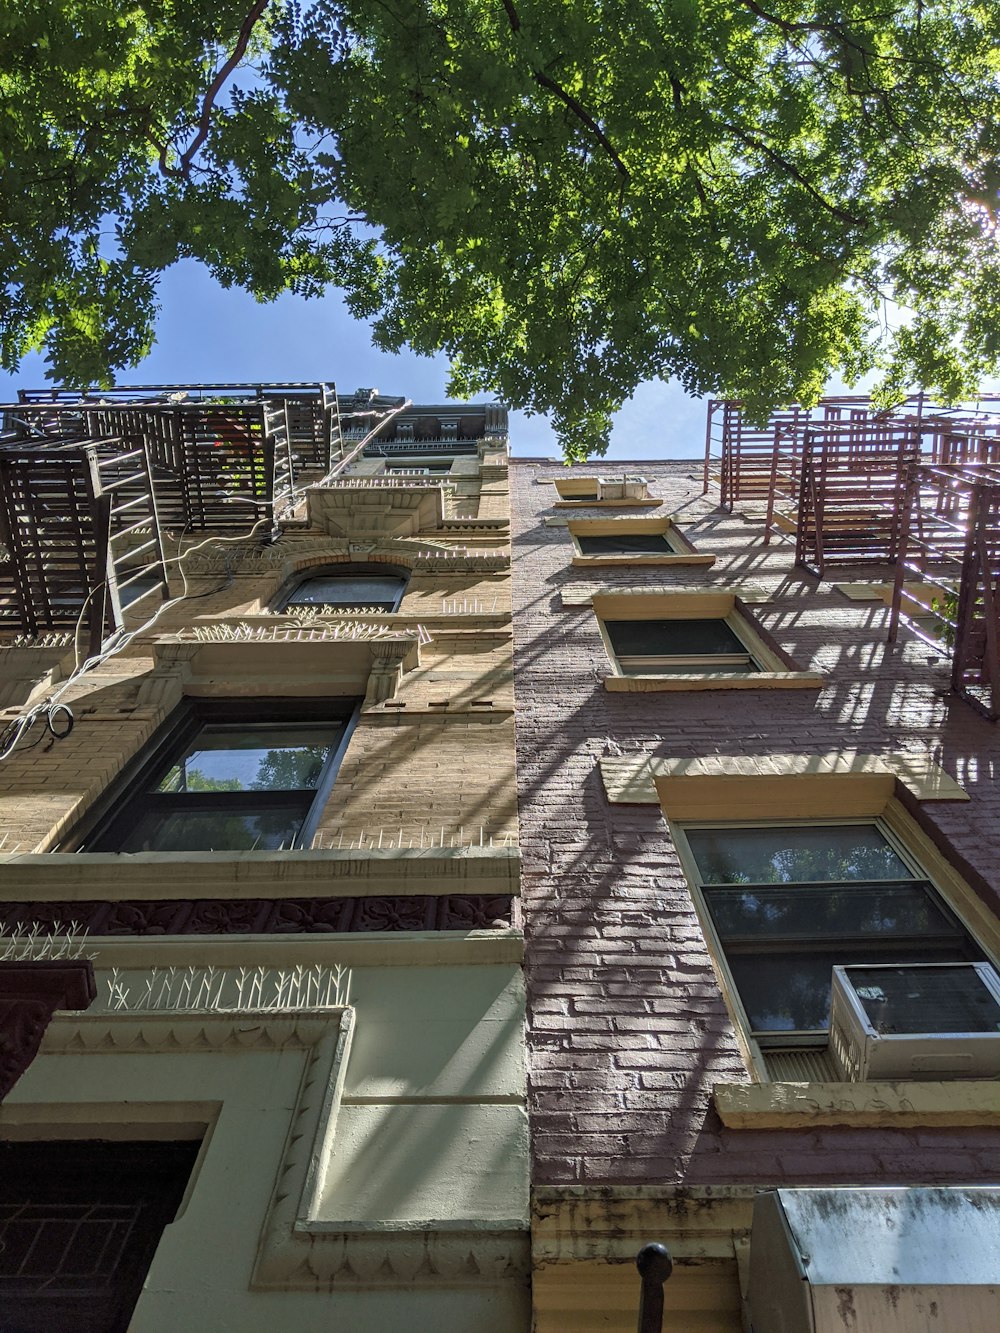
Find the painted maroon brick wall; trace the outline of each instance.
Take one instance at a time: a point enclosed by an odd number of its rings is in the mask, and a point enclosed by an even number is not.
[[[1000,1180],[1000,1130],[726,1130],[710,1104],[713,1082],[746,1079],[745,1068],[665,821],[656,806],[609,805],[596,763],[604,755],[639,752],[675,757],[715,754],[819,753],[837,749],[928,754],[967,789],[973,801],[923,807],[968,866],[995,889],[1000,886],[998,730],[948,693],[946,664],[903,630],[897,646],[885,644],[887,610],[878,603],[857,603],[793,567],[794,546],[787,538],[764,547],[762,526],[715,508],[717,492],[701,498],[700,466],[691,462],[636,465],[665,503],[661,510],[582,510],[591,517],[672,515],[700,549],[719,553],[715,567],[573,568],[567,528],[544,526],[557,494],[537,479],[568,475],[560,465],[511,461],[519,794],[530,1008],[528,1042],[536,1184],[982,1182]],[[732,584],[740,579],[771,591],[774,600],[753,610],[757,619],[800,664],[829,673],[821,691],[741,691],[611,694],[601,684],[611,669],[591,608],[562,607],[560,590],[580,583],[614,586]],[[879,578],[879,571],[856,570],[833,576],[849,581]]]

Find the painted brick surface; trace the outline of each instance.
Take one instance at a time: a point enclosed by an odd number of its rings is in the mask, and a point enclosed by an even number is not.
[[[562,467],[525,461],[512,464],[515,677],[523,886],[531,1009],[528,1033],[536,1184],[985,1182],[1000,1175],[1000,1132],[992,1130],[734,1130],[722,1128],[711,1103],[711,1084],[748,1077],[678,860],[658,806],[608,804],[597,766],[600,757],[638,752],[670,758],[719,754],[823,753],[837,749],[929,756],[968,790],[972,801],[924,807],[964,864],[996,889],[1000,885],[998,731],[948,692],[947,666],[904,630],[896,646],[885,644],[888,611],[880,604],[855,602],[793,567],[794,547],[788,539],[764,546],[761,525],[717,510],[713,493],[702,500],[700,469],[690,462],[638,465],[665,506],[647,513],[672,517],[700,550],[719,554],[715,567],[573,568],[568,530],[544,524],[558,496],[538,480],[567,475]],[[827,673],[821,690],[611,694],[601,684],[611,669],[591,608],[561,605],[561,591],[580,587],[731,586],[746,582],[771,594],[752,613],[799,665]],[[845,580],[887,577],[878,570],[846,573]],[[580,511],[607,519],[619,511]]]

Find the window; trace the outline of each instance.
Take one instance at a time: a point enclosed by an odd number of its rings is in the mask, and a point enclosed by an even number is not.
[[[85,851],[149,852],[278,850],[307,846],[347,740],[355,708],[354,700],[333,700],[313,709],[286,701],[252,700],[187,710],[127,789],[139,792],[107,815],[84,846]]]
[[[588,477],[556,478],[553,483],[561,500],[578,502],[591,501],[597,501],[599,497],[599,482],[596,476]]]
[[[278,597],[279,609],[302,607],[329,608],[334,611],[376,612],[393,613],[399,608],[409,573],[379,564],[344,564],[325,571],[312,573],[297,583],[284,598]]]
[[[821,673],[801,668],[759,625],[733,591],[721,589],[647,588],[585,590],[575,597],[572,588],[562,592],[563,606],[591,603],[615,671],[603,678],[604,689],[615,692],[674,691],[754,688],[817,688],[823,683]]]
[[[798,1045],[825,1046],[828,1034],[832,967],[842,965],[976,961],[985,955],[930,882],[876,820],[846,823],[773,824],[741,827],[689,826],[678,832],[678,841],[735,991],[748,1033],[763,1049]]]
[[[675,549],[669,542],[665,533],[624,531],[611,535],[589,535],[582,533],[576,537],[582,555],[626,554],[650,554],[659,555],[676,554]]]
[[[573,545],[572,563],[578,566],[687,565],[712,566],[717,558],[713,553],[699,552],[671,518],[615,518],[575,518],[568,521],[567,526]]]
[[[47,1141],[0,1143],[0,1324],[6,1333],[126,1333],[163,1230],[176,1215],[200,1146],[197,1142],[151,1142]]]
[[[446,475],[451,472],[451,463],[440,463],[436,462],[424,463],[413,463],[404,461],[387,463],[384,470],[387,475],[395,474],[410,475],[425,475],[429,476]]]
[[[702,618],[678,619],[605,620],[603,624],[622,675],[716,673],[746,674],[760,670],[746,646],[726,620]]]

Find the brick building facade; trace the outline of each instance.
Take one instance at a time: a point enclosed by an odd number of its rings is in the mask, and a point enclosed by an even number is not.
[[[0,564],[0,668],[4,759],[0,763],[0,1154],[0,1322],[7,1328],[123,1330],[320,1328],[524,1329],[529,1317],[528,1172],[513,720],[506,420],[501,408],[417,406],[368,392],[335,400],[331,386],[243,386],[211,391],[171,386],[81,404],[70,395],[10,409],[0,452],[5,558]],[[146,505],[136,458],[148,464],[156,510]],[[79,990],[91,956],[96,995]]]
[[[741,957],[706,920],[709,888],[696,901],[676,838],[711,825],[807,828],[812,837],[835,825],[866,829],[874,818],[948,903],[984,955],[996,958],[999,873],[995,727],[950,692],[945,663],[910,634],[886,644],[887,608],[879,590],[819,581],[794,565],[794,543],[776,538],[765,546],[759,513],[724,512],[692,462],[639,463],[651,500],[619,495],[596,506],[595,475],[621,480],[611,469],[517,460],[512,468],[515,682],[529,1011],[528,1054],[534,1197],[534,1299],[538,1331],[634,1328],[637,1281],[631,1259],[645,1240],[667,1241],[677,1266],[666,1288],[667,1328],[739,1331],[753,1193],[760,1186],[992,1184],[1000,1172],[997,1084],[936,1082],[932,1072],[907,1083],[849,1085],[830,1067],[828,1051],[755,1039]],[[727,612],[755,664],[750,675],[725,675],[686,645],[687,664],[628,667],[621,627]],[[649,537],[667,515],[702,560],[678,539],[655,556]],[[607,536],[639,533],[639,549],[609,554]],[[891,577],[891,570],[864,570],[869,585]],[[672,651],[647,633],[646,653]]]

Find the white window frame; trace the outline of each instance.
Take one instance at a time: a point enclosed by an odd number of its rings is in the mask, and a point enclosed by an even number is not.
[[[799,1047],[805,1050],[827,1050],[810,1037],[776,1034],[777,1040],[762,1047],[755,1037],[703,890],[696,861],[685,832],[690,829],[804,828],[859,826],[876,828],[917,879],[930,883],[945,905],[982,950],[987,960],[996,968],[1000,959],[995,932],[983,932],[982,923],[970,920],[969,903],[976,895],[953,869],[947,880],[915,853],[907,836],[909,829],[892,827],[910,822],[908,817],[890,819],[885,815],[797,819],[779,818],[747,820],[667,820],[670,832],[692,899],[706,945],[734,1026],[738,1043],[757,1082],[776,1082],[767,1065],[766,1050]]]

